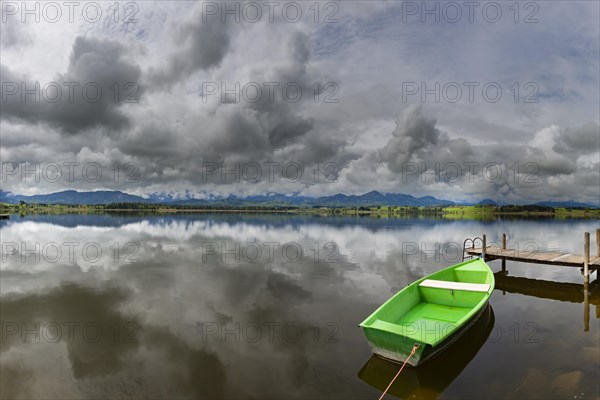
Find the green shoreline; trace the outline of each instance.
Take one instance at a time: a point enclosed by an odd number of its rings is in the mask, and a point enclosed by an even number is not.
[[[329,207],[307,207],[261,206],[251,205],[244,207],[199,207],[181,205],[177,206],[137,203],[128,203],[101,205],[74,205],[12,204],[0,203],[0,214],[56,214],[79,213],[136,213],[151,214],[186,213],[267,213],[328,216],[367,216],[381,218],[387,218],[411,216],[434,216],[449,219],[483,219],[502,216],[574,218],[600,218],[600,209],[580,208],[569,209],[534,206],[456,206],[434,207],[394,206]]]

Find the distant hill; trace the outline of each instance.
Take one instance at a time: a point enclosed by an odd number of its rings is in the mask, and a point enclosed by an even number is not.
[[[545,202],[540,202],[533,204],[536,205],[549,207],[556,208],[600,208],[600,204],[593,205],[593,204],[584,203],[573,201],[565,201],[561,202],[549,201],[543,201]]]
[[[475,204],[478,205],[485,205],[494,206],[498,206],[501,204],[491,199],[485,199]]]
[[[437,206],[452,205],[456,203],[448,200],[438,199],[431,196],[427,196],[418,198],[411,195],[387,193],[383,194],[377,191],[373,191],[362,195],[352,195],[348,196],[343,194],[337,194],[332,196],[320,197],[313,200],[316,205],[330,206],[332,207],[373,206],[377,205],[388,206]]]
[[[106,204],[124,202],[132,202],[141,203],[149,201],[139,196],[132,195],[118,191],[103,191],[81,192],[73,190],[68,190],[49,194],[28,196],[24,195],[13,194],[9,192],[0,191],[0,202],[12,204],[18,204],[21,200],[27,203],[50,204],[84,205],[89,204]]]

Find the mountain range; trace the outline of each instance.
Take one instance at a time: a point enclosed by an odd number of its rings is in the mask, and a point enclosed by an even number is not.
[[[196,199],[187,194],[183,197],[175,197],[171,195],[162,193],[152,193],[147,198],[118,191],[94,191],[82,192],[71,190],[47,194],[33,195],[29,196],[16,194],[0,190],[0,202],[12,204],[18,204],[21,200],[27,203],[50,204],[83,205],[121,203],[140,203],[205,206],[209,205],[235,207],[260,205],[267,206],[318,207],[316,206],[333,207],[390,206],[439,206],[462,205],[490,205],[495,206],[506,205],[490,199],[485,199],[477,203],[457,203],[449,200],[439,199],[431,196],[417,197],[405,194],[385,193],[374,191],[361,195],[347,195],[339,193],[331,196],[313,197],[294,195],[275,194],[238,197],[233,195],[226,197],[217,197],[206,199]],[[599,206],[573,201],[558,202],[554,201],[537,202],[535,205],[551,207],[579,207],[596,208]]]
[[[21,200],[27,203],[50,204],[63,204],[74,205],[97,204],[106,204],[124,202],[148,202],[148,200],[136,195],[132,195],[118,191],[101,191],[79,192],[74,190],[70,190],[54,193],[28,196],[24,195],[14,194],[0,190],[0,202],[12,204],[18,204]]]

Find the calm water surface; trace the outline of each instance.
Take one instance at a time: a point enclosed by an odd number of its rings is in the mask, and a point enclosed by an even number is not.
[[[121,216],[89,215],[31,216],[1,222],[2,259],[0,284],[2,333],[0,368],[1,397],[9,399],[106,398],[328,398],[377,399],[399,366],[374,358],[357,324],[389,297],[409,283],[440,268],[461,261],[460,247],[464,238],[487,233],[489,242],[498,242],[503,232],[509,235],[509,245],[528,251],[538,248],[581,253],[583,233],[600,227],[597,220],[550,220],[451,221],[431,218],[395,219],[232,215]],[[418,369],[406,369],[390,392],[402,398],[596,398],[600,395],[600,335],[597,291],[591,292],[588,331],[579,270],[508,262],[508,278],[498,277],[490,309],[464,339],[440,358]],[[500,270],[499,262],[489,262],[494,271]]]

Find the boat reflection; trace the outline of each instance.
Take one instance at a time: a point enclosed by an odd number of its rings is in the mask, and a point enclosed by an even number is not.
[[[404,399],[435,399],[458,377],[463,370],[472,360],[487,340],[494,326],[495,318],[492,308],[489,304],[481,317],[460,339],[437,357],[417,368],[406,367],[389,390],[387,394]],[[400,365],[373,355],[358,373],[359,378],[378,390],[383,391],[396,374]]]

